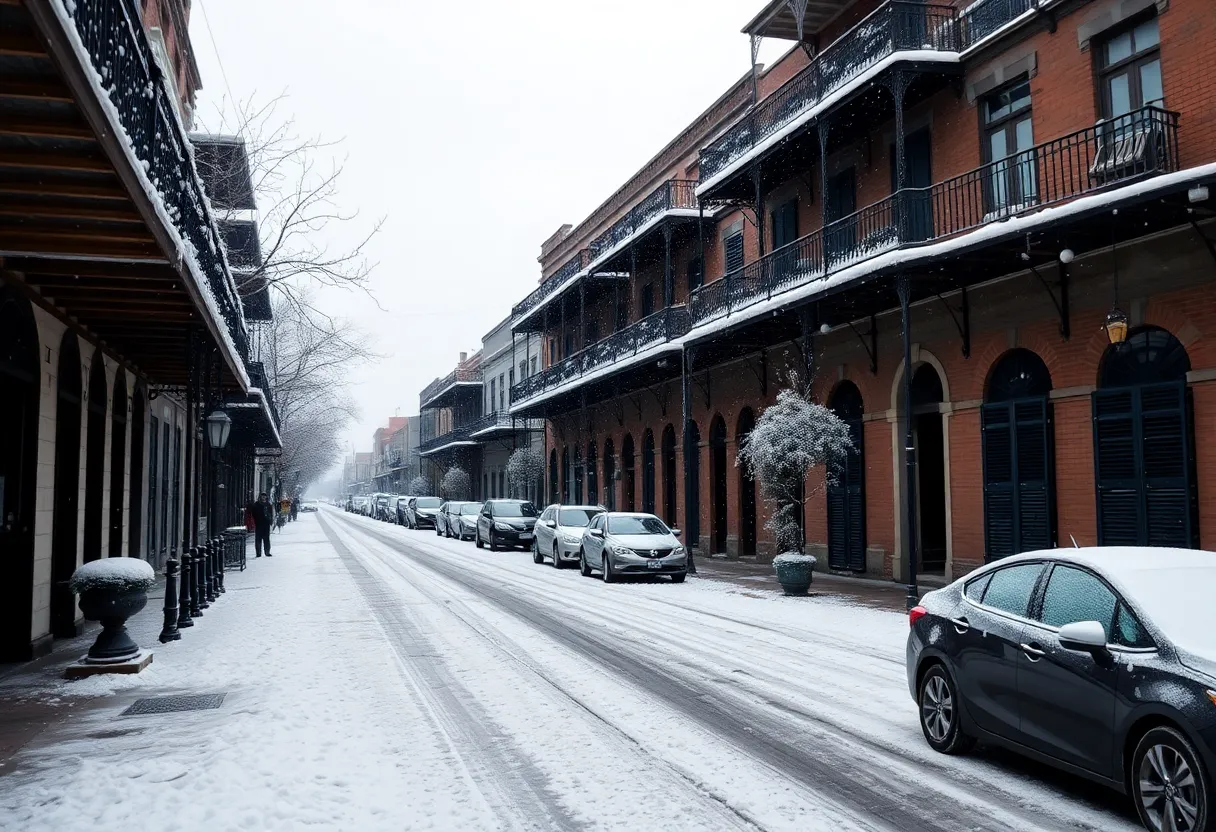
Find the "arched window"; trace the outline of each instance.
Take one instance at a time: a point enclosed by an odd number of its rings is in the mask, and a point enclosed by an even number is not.
[[[612,439],[607,438],[604,443],[603,463],[604,483],[604,497],[603,504],[610,510],[615,510],[616,504],[615,466],[614,447]]]
[[[739,555],[743,557],[753,557],[756,552],[757,530],[756,497],[756,483],[746,465],[737,466],[739,481]],[[735,441],[737,450],[755,426],[754,414],[750,407],[743,407],[737,420]]]
[[[636,488],[634,443],[631,434],[626,434],[622,442],[621,465],[622,470],[624,511],[634,511],[636,503]]]
[[[597,469],[598,463],[596,442],[593,440],[588,443],[587,449],[586,466],[587,500],[588,504],[600,504],[598,473]]]
[[[711,504],[711,554],[726,553],[728,515],[727,508],[726,425],[720,414],[715,415],[711,423],[709,436],[710,458]]]
[[[674,527],[678,525],[677,514],[676,463],[676,439],[673,425],[669,424],[663,429],[661,444],[662,453],[663,519],[670,526]]]
[[[655,442],[653,432],[648,428],[644,433],[643,442],[642,460],[643,468],[643,486],[642,511],[654,514],[656,507],[656,471]]]
[[[858,572],[866,571],[865,547],[866,543],[865,519],[863,402],[860,391],[854,383],[846,380],[840,383],[833,393],[830,402],[831,409],[848,427],[853,446],[837,473],[836,479],[829,482],[826,497],[829,565],[831,569]]]
[[[1123,344],[1110,346],[1104,354],[1099,373],[1099,388],[1092,396],[1096,476],[1098,544],[1194,547],[1199,544],[1198,533],[1192,407],[1185,379],[1191,365],[1184,346],[1168,331],[1148,326],[1132,333]]]
[[[1025,349],[1013,349],[993,365],[987,382],[981,420],[984,479],[984,518],[986,558],[991,560],[1022,552],[1055,547],[1056,543],[1054,480],[1054,446],[1050,392],[1053,383],[1046,365],[1038,355]]]

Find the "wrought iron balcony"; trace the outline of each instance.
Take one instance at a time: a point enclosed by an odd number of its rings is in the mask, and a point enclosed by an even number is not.
[[[511,388],[512,403],[520,403],[592,372],[623,361],[647,349],[680,338],[689,331],[688,307],[681,305],[663,309],[624,328],[522,381]]]
[[[508,411],[500,411],[485,416],[476,422],[470,425],[470,438],[479,441],[483,441],[500,436],[505,433],[543,430],[544,425],[543,420],[512,417]]]
[[[1115,119],[1057,138],[928,187],[904,189],[770,253],[694,291],[688,306],[693,327],[727,315],[794,288],[827,278],[832,274],[892,250],[943,240],[978,228],[1136,180],[1178,169],[1178,113],[1150,106]]]
[[[592,259],[589,249],[582,249],[557,271],[544,281],[531,293],[523,300],[516,304],[512,310],[512,318],[517,319],[533,309],[545,298],[559,287],[588,266]]]
[[[453,443],[473,444],[470,435],[474,427],[479,422],[473,422],[455,427],[445,433],[422,442],[419,448],[420,455],[425,456]]]
[[[458,367],[445,376],[435,380],[426,386],[420,394],[421,407],[442,406],[444,404],[434,404],[435,400],[448,391],[459,385],[466,385],[471,388],[481,385],[482,376],[480,368],[462,371]]]
[[[210,295],[242,360],[249,361],[249,343],[239,297],[224,254],[224,247],[193,160],[192,147],[177,116],[176,109],[149,44],[136,0],[78,0],[63,5],[118,116],[125,135],[189,254],[193,254],[205,283],[201,290]]]
[[[696,183],[690,180],[669,180],[664,182],[589,245],[590,257],[593,262],[643,229],[648,224],[668,211],[683,209],[696,211],[698,207],[695,191]]]
[[[704,183],[829,96],[887,57],[905,50],[949,52],[961,52],[955,11],[952,7],[900,0],[892,0],[879,8],[827,47],[802,71],[754,107],[722,136],[700,152],[699,181]]]
[[[968,48],[996,31],[1002,26],[1030,10],[1045,4],[1046,0],[982,0],[969,6],[959,13],[959,21],[960,49]]]

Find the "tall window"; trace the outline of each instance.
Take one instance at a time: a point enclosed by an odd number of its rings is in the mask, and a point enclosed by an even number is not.
[[[496,400],[496,379],[490,379],[489,402],[489,409],[492,414],[494,411],[494,404]]]
[[[498,380],[499,386],[499,395],[498,404],[499,410],[505,410],[506,385],[505,384],[505,374],[500,373]]]
[[[744,264],[743,239],[743,232],[739,231],[727,237],[724,242],[725,258],[725,270],[727,274],[742,268]]]
[[[519,362],[518,380],[522,381],[528,377],[528,362],[526,359]]]
[[[1117,119],[1146,106],[1164,106],[1160,58],[1158,20],[1154,17],[1112,36],[1103,44],[1099,53],[1099,79],[1104,118]]]
[[[1034,143],[1033,134],[1030,85],[1028,79],[1022,78],[1004,87],[984,99],[982,111],[984,122],[984,151],[989,170],[986,195],[988,212],[1002,212],[1033,204],[1037,201],[1037,167],[1031,149]]]
[[[775,209],[771,212],[772,238],[772,248],[776,249],[793,242],[797,237],[798,233],[797,229],[798,199],[795,197]]]
[[[654,313],[655,309],[655,298],[654,285],[653,282],[643,286],[641,290],[641,317],[645,318]]]
[[[689,261],[687,265],[687,287],[689,295],[703,284],[702,258],[698,256]]]
[[[617,300],[615,314],[615,330],[619,331],[628,325],[629,311],[628,298],[624,295],[620,295]]]
[[[535,375],[538,371],[538,358],[534,356],[531,359],[530,375]]]

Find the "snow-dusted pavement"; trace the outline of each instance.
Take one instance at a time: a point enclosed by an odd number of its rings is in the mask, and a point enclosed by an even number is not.
[[[133,680],[92,680],[56,692],[117,692],[19,757],[17,772],[0,777],[0,828],[33,829],[480,829],[1116,830],[1137,828],[1117,797],[999,754],[946,758],[927,749],[903,678],[904,616],[825,600],[756,596],[718,582],[604,584],[531,562],[528,553],[479,551],[475,547],[328,509],[276,535],[276,558],[229,580],[230,591],[181,643],[158,649],[154,667]],[[166,717],[114,717],[135,697],[169,693],[170,687],[193,692],[227,691],[223,708]]]

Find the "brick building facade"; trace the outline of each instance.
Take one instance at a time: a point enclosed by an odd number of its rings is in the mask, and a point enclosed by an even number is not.
[[[947,579],[1009,552],[1075,542],[1216,546],[1216,493],[1201,438],[1216,415],[1214,334],[1216,231],[1208,188],[1216,179],[1211,41],[1216,23],[1205,0],[982,1],[965,7],[902,2],[845,4],[822,23],[823,2],[794,19],[795,3],[771,2],[747,29],[750,35],[800,38],[774,66],[749,72],[582,224],[561,229],[542,246],[540,287],[512,310],[513,331],[540,334],[543,370],[512,387],[512,414],[546,419],[547,497],[653,511],[679,527],[701,554],[771,558],[768,509],[735,461],[738,442],[781,388],[811,377],[811,395],[851,422],[857,450],[832,488],[813,473],[805,518],[807,546],[840,570],[905,579],[914,554],[922,571]]]

